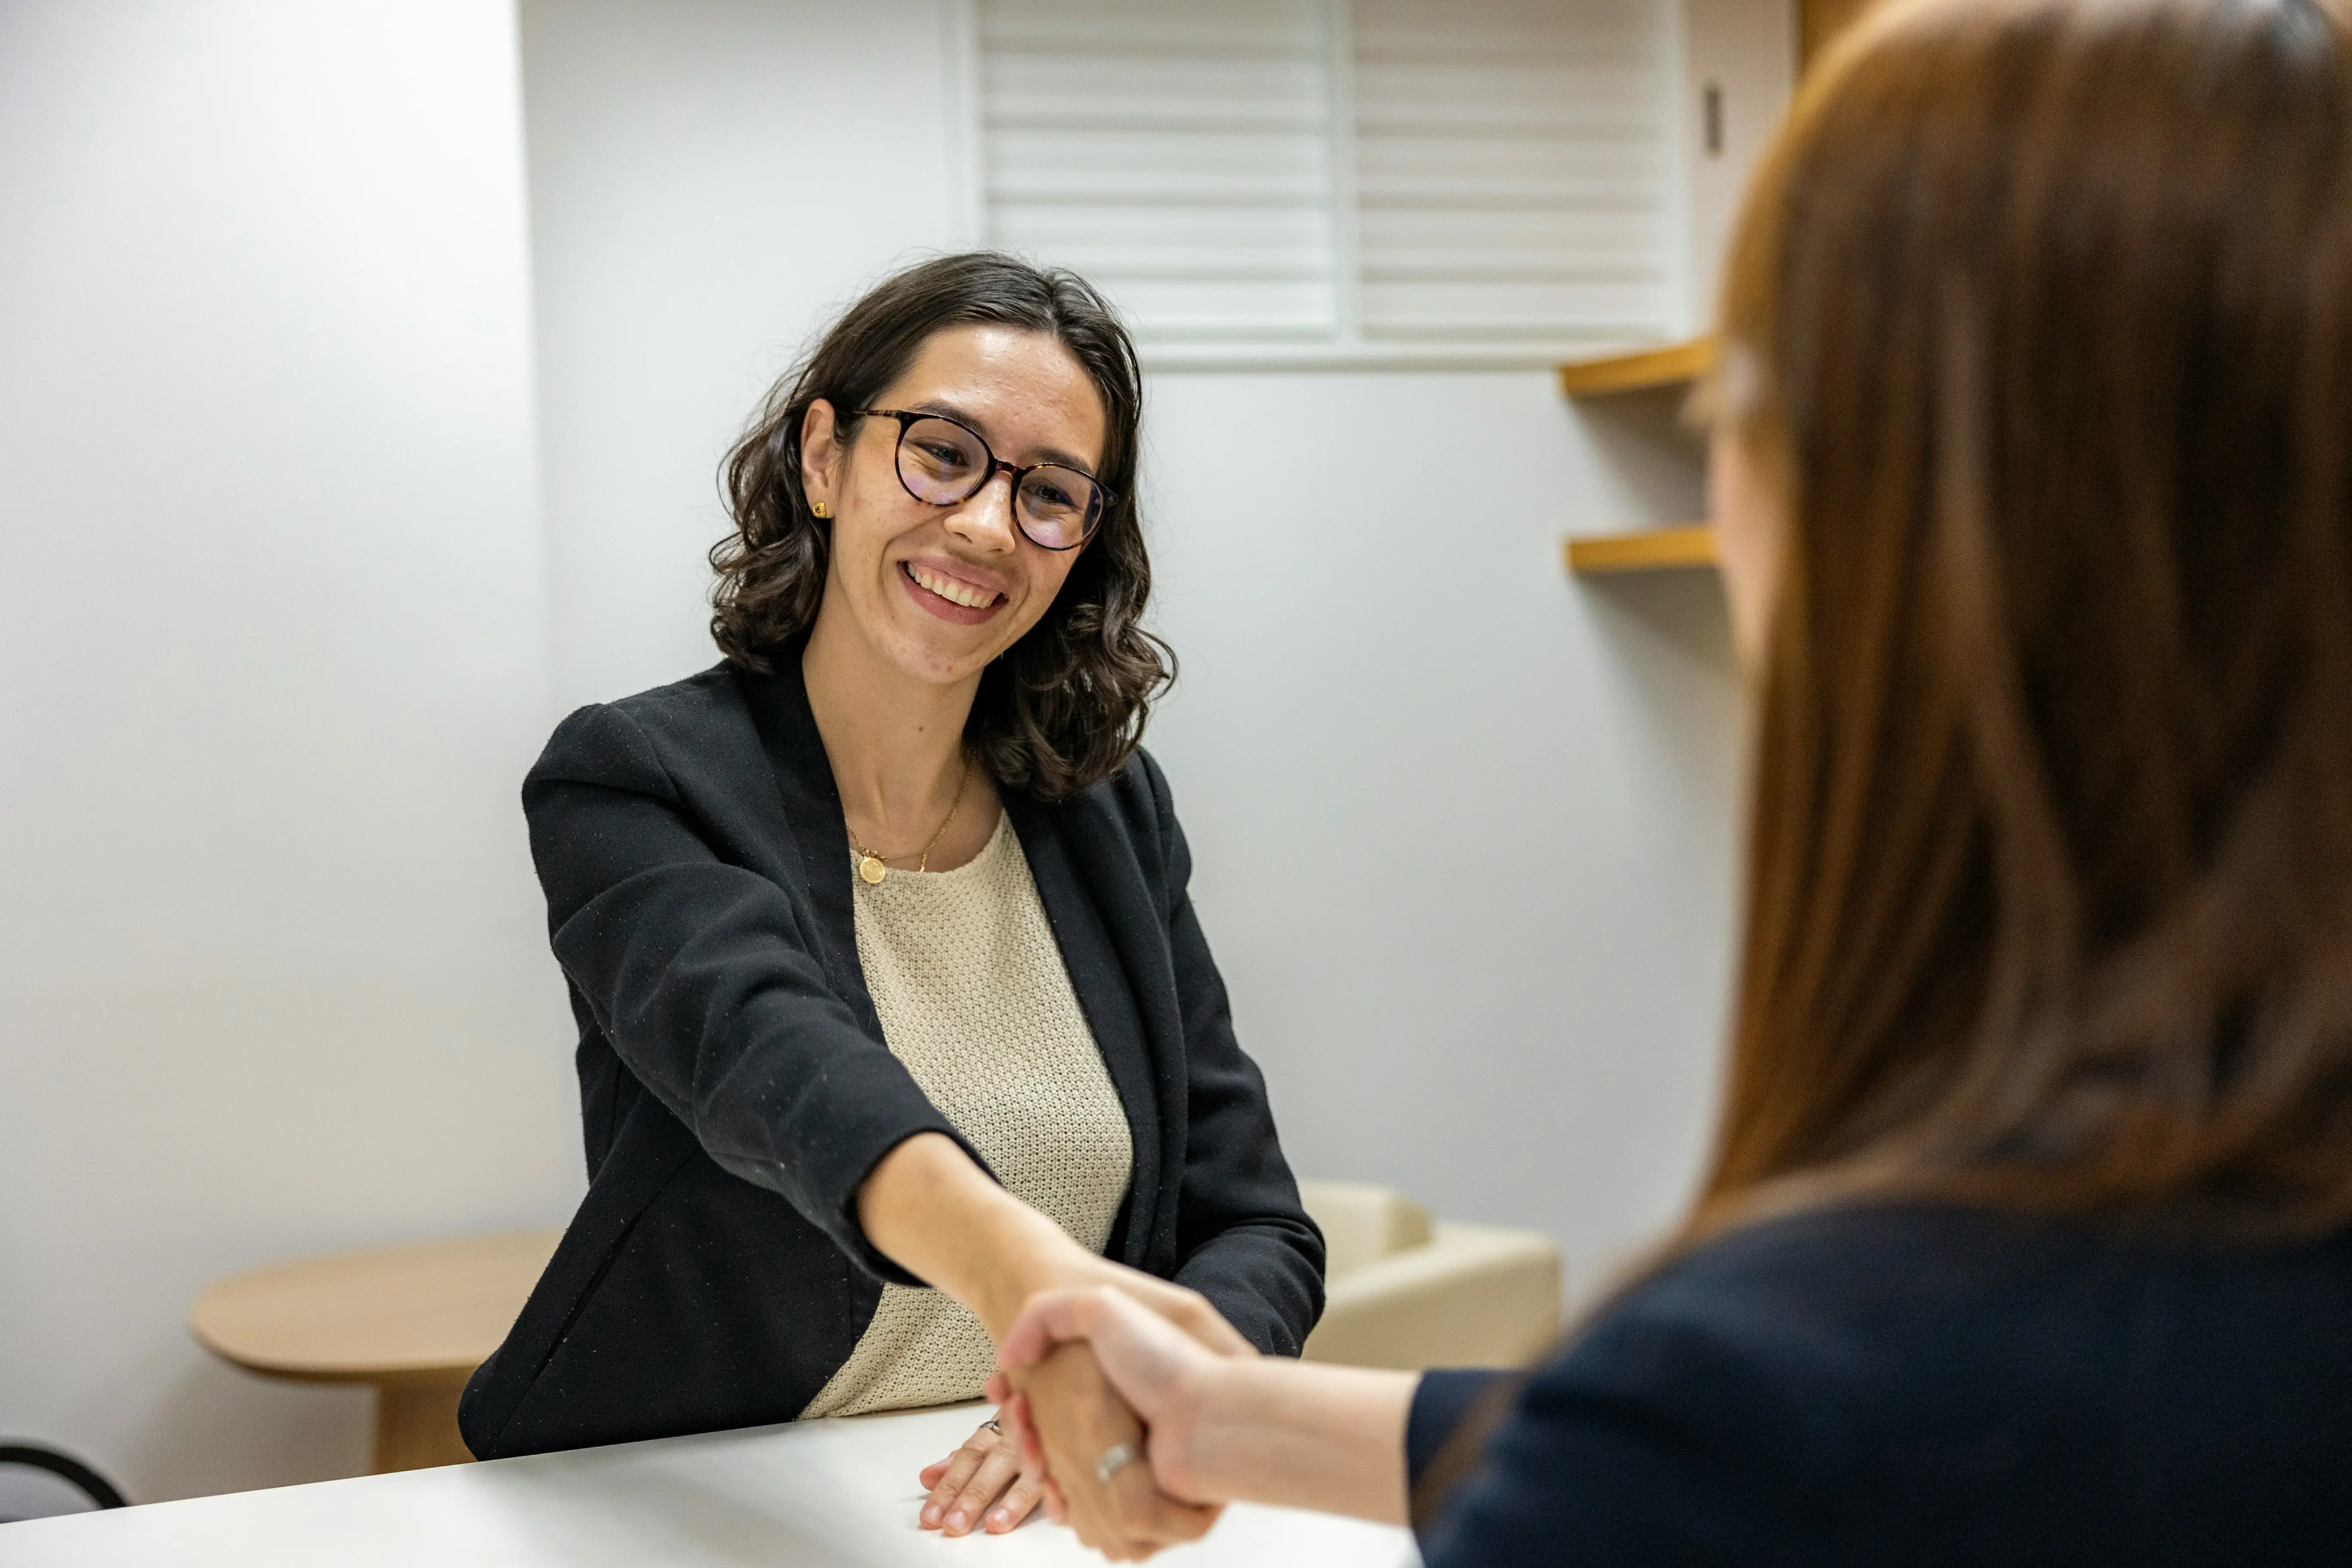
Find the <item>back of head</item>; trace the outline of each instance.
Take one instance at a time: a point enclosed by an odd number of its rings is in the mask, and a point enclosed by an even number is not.
[[[2239,1235],[2313,1230],[2352,1216],[2352,43],[2342,11],[2307,0],[1898,0],[1871,15],[1817,68],[1751,192],[1727,279],[1718,407],[1780,506],[1783,545],[1762,688],[1745,946],[1726,1121],[1698,1228],[1800,1200],[1892,1193],[2142,1216]]]

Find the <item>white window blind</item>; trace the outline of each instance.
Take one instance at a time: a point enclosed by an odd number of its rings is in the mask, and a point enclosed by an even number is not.
[[[1671,102],[1664,30],[1651,0],[1359,0],[1354,8],[1354,131],[1363,334],[1374,338],[1615,340],[1664,334],[1667,319]]]
[[[982,155],[989,243],[1071,266],[1112,292],[1149,336],[1199,340],[1328,338],[1338,327],[1328,20],[1323,0],[1187,0],[1182,5],[1120,0],[986,0],[981,10]]]
[[[981,203],[986,242],[1079,269],[1114,295],[1147,345],[1570,349],[1664,335],[1672,311],[1674,71],[1664,0],[976,0]]]

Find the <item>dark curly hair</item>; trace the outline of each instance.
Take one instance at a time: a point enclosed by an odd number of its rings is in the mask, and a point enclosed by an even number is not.
[[[730,664],[761,673],[772,672],[772,657],[814,625],[829,560],[829,526],[813,514],[801,482],[802,430],[807,408],[820,397],[833,405],[845,443],[862,422],[856,415],[901,375],[933,333],[954,326],[988,323],[1050,334],[1079,361],[1102,399],[1108,431],[1098,476],[1114,499],[1044,618],[984,671],[965,734],[999,784],[1047,801],[1065,798],[1115,773],[1139,744],[1151,702],[1174,678],[1172,650],[1140,626],[1151,579],[1136,496],[1142,383],[1134,347],[1112,307],[1081,277],[990,251],[940,257],[897,272],[862,297],[775,385],[721,466],[721,487],[734,527],[709,553],[715,573],[711,634]]]

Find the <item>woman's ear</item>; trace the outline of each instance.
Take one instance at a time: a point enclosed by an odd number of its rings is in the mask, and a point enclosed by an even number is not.
[[[804,413],[801,435],[800,463],[803,492],[812,508],[822,518],[834,511],[834,483],[841,455],[834,407],[823,398],[814,400]]]

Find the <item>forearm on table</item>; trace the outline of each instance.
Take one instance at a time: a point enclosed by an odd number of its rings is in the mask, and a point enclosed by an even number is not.
[[[1220,1362],[1202,1370],[1189,1465],[1200,1496],[1220,1501],[1243,1500],[1339,1513],[1383,1522],[1404,1523],[1407,1518],[1405,1427],[1419,1373],[1270,1360]]]
[[[857,1191],[857,1218],[868,1239],[886,1258],[970,1308],[994,1339],[1000,1337],[1031,1291],[1054,1284],[1055,1265],[1081,1249],[1054,1221],[1001,1187],[952,1140],[934,1131],[906,1138],[883,1157]]]

